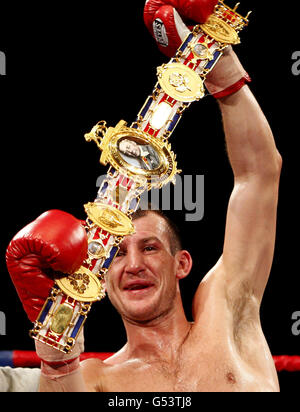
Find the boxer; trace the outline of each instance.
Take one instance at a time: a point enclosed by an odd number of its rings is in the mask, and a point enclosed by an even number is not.
[[[274,251],[278,195],[282,159],[277,149],[271,129],[248,85],[250,78],[230,47],[208,77],[205,85],[218,102],[222,115],[228,155],[234,176],[234,185],[228,206],[223,250],[220,258],[199,284],[192,303],[193,322],[187,321],[182,304],[179,282],[191,272],[192,260],[190,253],[182,248],[176,231],[171,222],[158,212],[138,212],[133,218],[136,233],[125,238],[105,280],[108,297],[122,317],[127,335],[127,343],[114,355],[103,362],[95,358],[79,363],[79,355],[83,348],[83,336],[71,355],[65,355],[43,345],[37,344],[37,353],[43,358],[40,391],[56,391],[187,392],[197,391],[226,392],[279,391],[278,378],[272,357],[261,327],[259,311],[264,292],[270,273]],[[52,284],[51,270],[60,270],[70,274],[80,265],[86,252],[86,238],[80,222],[71,216],[59,211],[51,211],[28,226],[13,239],[7,251],[8,268],[29,317],[34,320]],[[147,0],[145,7],[145,22],[163,52],[169,56],[176,50],[189,29],[184,22],[204,23],[217,5],[215,0]]]

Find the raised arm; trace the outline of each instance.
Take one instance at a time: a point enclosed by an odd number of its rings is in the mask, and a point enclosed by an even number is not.
[[[281,166],[281,158],[276,148],[272,133],[267,121],[253,95],[246,84],[250,79],[231,47],[228,47],[220,60],[207,77],[205,83],[208,90],[219,102],[222,114],[229,158],[234,175],[234,188],[229,202],[223,255],[214,270],[222,271],[220,278],[226,279],[226,292],[234,301],[234,296],[241,296],[241,291],[246,295],[252,294],[260,303],[266,284],[272,263],[275,239],[278,189]],[[215,7],[217,0],[202,0],[184,1],[162,0],[158,1],[148,0],[145,7],[145,22],[162,52],[171,58],[189,32],[185,23],[189,24],[190,19],[199,23],[204,23]],[[194,307],[197,311],[197,305],[199,293],[195,296]],[[161,34],[160,25],[164,25],[164,35]],[[159,21],[159,30],[154,24]]]
[[[223,120],[227,149],[230,162],[234,175],[234,186],[228,207],[224,246],[223,254],[220,267],[226,279],[228,291],[232,299],[244,293],[252,295],[260,302],[262,298],[272,265],[276,232],[276,223],[279,181],[282,161],[275,144],[271,129],[258,103],[249,88],[245,86],[235,93],[219,100]],[[236,57],[230,49],[227,63],[222,67],[222,61],[212,76],[220,76],[219,70],[226,70],[226,64],[237,64]]]

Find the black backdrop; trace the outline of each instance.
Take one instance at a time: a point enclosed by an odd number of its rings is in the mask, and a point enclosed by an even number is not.
[[[0,77],[2,178],[1,264],[0,310],[6,316],[6,336],[0,336],[0,350],[34,350],[33,341],[27,336],[31,325],[24,313],[8,274],[5,263],[5,249],[14,234],[44,211],[55,208],[64,210],[80,218],[85,218],[83,205],[96,197],[96,178],[108,170],[99,164],[99,152],[95,145],[86,143],[83,136],[97,121],[104,119],[113,127],[121,118],[131,123],[156,82],[156,67],[169,60],[156,50],[156,45],[143,24],[143,1],[108,2],[103,9],[102,2],[66,3],[64,7],[59,2],[28,4],[2,11],[0,50],[6,53],[7,75]],[[266,7],[266,2],[243,0],[239,10],[243,14],[252,9],[251,24],[241,35],[242,43],[235,49],[253,80],[251,87],[269,121],[284,162],[279,201],[277,241],[273,268],[261,309],[262,326],[273,354],[300,355],[300,336],[292,334],[292,313],[300,311],[298,261],[298,132],[299,122],[298,107],[299,79],[292,70],[292,54],[299,49],[296,2],[288,17],[275,6]],[[232,175],[225,152],[223,131],[218,106],[212,97],[206,97],[200,102],[194,103],[185,114],[171,139],[173,149],[177,154],[178,164],[184,175],[205,175],[205,210],[203,220],[196,222],[185,222],[185,211],[170,213],[182,230],[185,247],[191,251],[194,259],[194,268],[190,276],[182,282],[183,299],[187,311],[197,284],[220,256],[223,242],[226,208],[232,185]],[[86,324],[86,351],[117,351],[125,341],[123,328],[118,316],[107,300],[95,304]],[[300,383],[300,373],[281,372],[279,376],[283,392],[290,391]]]

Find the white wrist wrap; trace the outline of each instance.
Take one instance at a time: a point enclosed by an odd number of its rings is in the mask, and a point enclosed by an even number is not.
[[[46,376],[51,379],[57,379],[58,377],[67,375],[73,372],[79,368],[80,364],[80,355],[84,350],[84,339],[83,330],[82,330],[71,353],[65,354],[42,343],[38,341],[35,341],[36,351],[37,354],[41,360],[41,368],[42,374]]]

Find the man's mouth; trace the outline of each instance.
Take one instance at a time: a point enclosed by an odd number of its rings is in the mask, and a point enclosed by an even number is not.
[[[125,285],[124,290],[126,291],[133,292],[137,292],[144,291],[148,290],[154,286],[154,284],[150,282],[140,281],[136,282],[133,282],[129,284]]]

